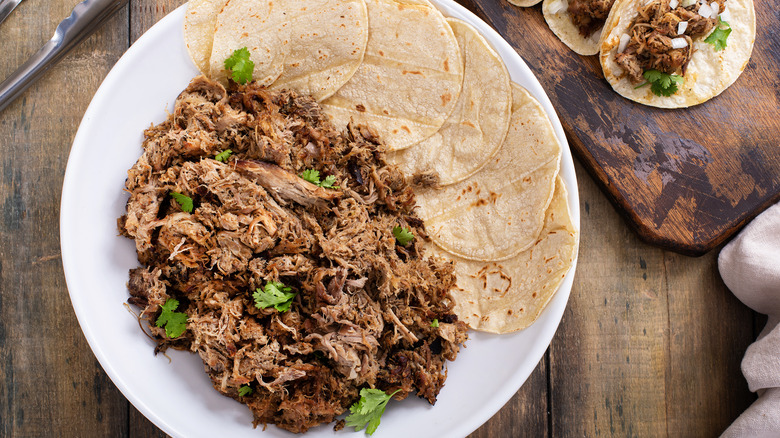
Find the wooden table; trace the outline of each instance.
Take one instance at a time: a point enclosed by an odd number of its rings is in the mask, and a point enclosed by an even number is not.
[[[736,300],[723,284],[717,270],[717,250],[699,258],[690,258],[641,244],[578,163],[582,219],[579,263],[570,302],[551,346],[525,385],[498,414],[474,433],[472,437],[613,436],[716,436],[756,398],[748,389],[739,368],[742,355],[765,321]],[[130,5],[55,67],[0,116],[0,374],[0,436],[41,437],[142,437],[164,435],[129,404],[104,373],[84,339],[69,301],[60,258],[58,221],[61,186],[70,146],[85,109],[105,75],[132,42],[183,0],[131,0]],[[25,0],[0,27],[0,78],[9,74],[50,38],[58,22],[68,15],[78,0]]]

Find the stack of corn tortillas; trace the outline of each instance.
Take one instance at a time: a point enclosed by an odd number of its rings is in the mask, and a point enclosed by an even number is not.
[[[388,158],[410,177],[436,182],[416,186],[419,211],[431,239],[416,239],[430,254],[453,261],[458,283],[452,293],[456,314],[473,328],[501,334],[525,328],[535,320],[556,291],[577,255],[578,235],[570,217],[565,188],[559,175],[561,146],[542,107],[526,90],[512,82],[500,56],[471,25],[445,16],[427,0],[315,0],[304,2],[277,0],[190,0],[184,26],[185,40],[195,65],[205,74],[227,84],[228,74],[223,63],[235,50],[246,46],[255,65],[253,79],[272,89],[289,88],[316,98],[338,127],[353,122],[373,128],[387,144]]]

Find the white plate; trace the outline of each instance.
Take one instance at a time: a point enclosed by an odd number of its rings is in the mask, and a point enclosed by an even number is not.
[[[183,5],[156,24],[125,53],[103,82],[87,110],[74,141],[64,179],[61,209],[61,244],[64,269],[71,300],[82,329],[96,357],[115,384],[137,409],[169,435],[187,437],[216,437],[295,436],[270,425],[265,432],[251,427],[252,416],[246,407],[214,391],[197,355],[169,350],[172,361],[153,354],[154,345],[141,331],[136,320],[126,309],[128,270],[138,265],[132,240],[117,236],[116,219],[123,214],[127,195],[123,190],[126,172],[141,155],[142,132],[152,124],[164,121],[177,96],[198,73],[186,52],[181,29],[185,10]],[[534,325],[522,332],[499,336],[473,332],[456,361],[448,364],[448,379],[434,407],[413,396],[401,402],[391,401],[374,437],[463,437],[479,427],[503,406],[533,371],[554,335],[568,300],[575,268],[571,269],[556,295]],[[536,78],[515,51],[495,31],[464,8],[449,0],[432,0],[446,14],[473,24],[493,45],[504,59],[513,80],[528,89],[544,106],[564,147],[561,173],[569,191],[569,202],[575,224],[579,227],[578,190],[570,151],[555,111]],[[355,436],[350,427],[334,433],[331,424],[312,429],[308,436]]]

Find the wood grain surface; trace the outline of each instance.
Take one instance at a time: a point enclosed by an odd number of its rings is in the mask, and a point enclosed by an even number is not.
[[[780,33],[772,31],[780,21],[774,2],[756,3],[757,36],[751,60],[735,84],[709,102],[686,109],[664,110],[640,105],[618,96],[604,79],[597,56],[580,56],[569,49],[548,29],[541,12],[541,4],[528,8],[519,8],[503,0],[467,0],[468,5],[512,44],[538,77],[557,110],[574,152],[642,239],[663,248],[693,255],[703,254],[723,242],[750,219],[780,198],[780,45]]]
[[[548,351],[526,383],[500,412],[470,436],[475,437],[662,436],[715,437],[754,400],[739,370],[740,358],[764,321],[732,297],[717,274],[716,251],[695,259],[653,247],[639,241],[579,162],[577,166],[582,218],[579,263],[570,301],[560,327]],[[131,0],[130,5],[55,67],[0,115],[0,384],[0,437],[145,437],[166,436],[132,407],[108,378],[90,350],[70,305],[59,254],[59,208],[61,186],[70,146],[85,109],[105,75],[132,42],[182,0]],[[5,77],[49,39],[57,23],[68,14],[78,0],[25,0],[0,28],[0,77]]]

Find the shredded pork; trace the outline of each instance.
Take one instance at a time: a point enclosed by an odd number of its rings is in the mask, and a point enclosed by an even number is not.
[[[641,7],[638,15],[628,29],[629,41],[624,50],[616,55],[615,61],[624,71],[631,82],[637,84],[644,81],[643,72],[649,70],[656,70],[669,74],[684,74],[689,61],[693,55],[693,42],[709,33],[717,23],[716,19],[699,15],[698,12],[702,4],[702,0],[684,8],[681,3],[672,10],[669,0],[655,0]],[[688,46],[681,48],[673,48],[672,43],[673,38],[684,38]],[[687,21],[687,27],[683,33],[678,35],[678,23]],[[723,11],[723,0],[717,0],[710,3],[713,7],[717,6],[719,11]]]
[[[373,386],[389,393],[398,389],[397,400],[414,393],[433,404],[446,378],[445,360],[454,360],[466,335],[466,325],[454,316],[448,293],[455,281],[452,266],[442,260],[424,257],[416,241],[426,238],[423,223],[414,213],[415,198],[402,173],[385,162],[383,144],[369,129],[351,125],[342,133],[333,127],[314,100],[285,91],[275,94],[254,85],[225,87],[199,76],[181,93],[168,120],[145,131],[144,153],[129,171],[125,189],[130,193],[125,215],[117,221],[121,234],[134,239],[141,267],[129,271],[129,303],[138,305],[160,352],[172,347],[198,353],[216,390],[249,406],[257,424],[272,424],[297,433],[333,421],[359,398],[359,389]],[[297,293],[288,312],[257,308],[251,293],[270,282],[281,282]],[[186,332],[172,340],[155,322],[168,298],[176,298],[188,318]],[[307,169],[319,170],[322,178],[334,175],[338,188],[326,189],[297,176]],[[391,230],[397,226],[408,227],[417,238],[407,246],[398,245]],[[186,213],[170,195],[173,191],[191,197],[195,209]],[[224,163],[214,157],[229,148],[233,155]],[[252,394],[239,396],[241,386],[252,387]]]
[[[582,36],[587,38],[603,27],[615,0],[569,0],[567,11],[569,13],[572,21]]]

